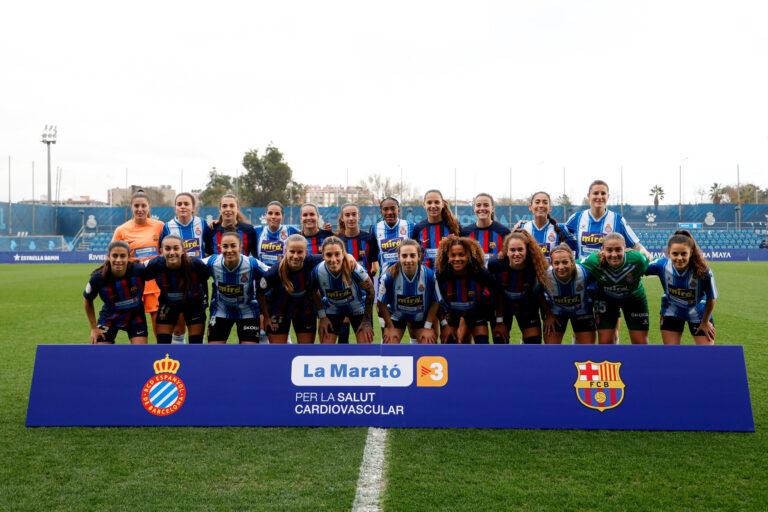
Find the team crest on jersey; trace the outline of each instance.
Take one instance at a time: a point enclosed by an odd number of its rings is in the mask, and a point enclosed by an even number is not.
[[[575,292],[580,292],[584,290],[584,286],[582,284],[578,284],[575,289],[577,291]]]
[[[200,236],[201,235],[201,231],[200,227],[196,227],[195,230],[195,232],[196,236]]]
[[[288,235],[286,231],[281,231],[280,235],[280,239],[282,240],[286,240],[288,236]]]
[[[422,285],[421,282],[418,287],[418,291],[420,292],[424,292],[425,288],[423,283]]]
[[[627,283],[631,283],[634,281],[634,277],[632,273],[630,272],[626,274],[625,279]]]
[[[697,282],[696,278],[694,277],[692,277],[689,283],[689,287],[692,288],[696,288]]]
[[[613,230],[612,225],[608,223],[609,224],[606,224],[604,228],[604,232],[607,234],[612,232]]]
[[[399,230],[399,234],[402,236],[408,235],[407,234],[407,229],[405,225],[401,225]]]
[[[240,278],[241,283],[247,283],[248,281],[248,276],[246,274],[242,274]]]
[[[176,374],[180,367],[180,361],[171,359],[167,353],[164,359],[156,360],[153,365],[155,376],[151,377],[144,385],[141,392],[141,401],[144,408],[151,414],[158,416],[167,416],[176,412],[181,408],[185,401],[187,392],[186,385]]]
[[[577,370],[577,378],[574,386],[578,400],[586,407],[604,412],[605,410],[614,408],[620,405],[624,399],[625,385],[621,379],[619,372],[622,363],[605,361],[598,363],[587,361],[574,363]]]
[[[550,242],[555,242],[556,238],[554,233],[552,232],[548,234],[547,240]]]
[[[497,242],[490,242],[489,245],[489,249],[493,250],[496,249],[497,244],[495,243]]]

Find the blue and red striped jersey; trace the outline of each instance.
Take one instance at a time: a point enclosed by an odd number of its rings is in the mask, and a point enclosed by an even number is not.
[[[221,238],[224,233],[230,231],[237,231],[242,240],[242,245],[241,250],[242,254],[256,256],[256,233],[254,227],[250,224],[242,222],[238,222],[234,227],[224,227],[220,224],[215,222],[210,229],[204,233],[204,247],[206,256],[221,254]]]
[[[426,220],[422,220],[413,227],[411,231],[411,238],[419,242],[422,248],[424,255],[424,264],[429,268],[435,269],[435,262],[440,242],[445,237],[451,234],[447,224],[443,221],[436,223],[431,223]]]
[[[482,269],[478,272],[469,272],[465,275],[457,275],[451,270],[438,273],[437,279],[445,308],[450,312],[460,314],[486,309],[495,305],[493,301],[495,287],[492,276],[487,270]]]
[[[369,275],[372,275],[372,264],[377,261],[379,254],[379,248],[376,238],[372,233],[360,231],[358,235],[353,237],[348,237],[343,234],[339,236],[346,244],[346,251],[353,256],[365,268]]]
[[[125,327],[133,316],[137,314],[144,315],[144,307],[142,299],[145,280],[142,275],[143,266],[139,264],[129,263],[125,275],[119,279],[109,274],[103,278],[100,268],[92,273],[83,293],[85,299],[92,302],[98,294],[103,303],[99,315],[98,324],[111,327]]]
[[[211,275],[208,266],[199,259],[195,258],[191,259],[189,282],[184,282],[185,278],[183,269],[168,269],[165,257],[161,256],[152,260],[146,264],[143,274],[146,279],[155,279],[160,291],[160,296],[159,300],[161,304],[177,304],[198,302],[204,304],[208,290],[207,281]]]
[[[460,234],[465,237],[468,237],[478,242],[483,252],[486,265],[487,266],[489,259],[496,257],[502,248],[504,237],[511,232],[509,229],[497,221],[493,221],[488,227],[481,228],[475,224],[462,227]]]

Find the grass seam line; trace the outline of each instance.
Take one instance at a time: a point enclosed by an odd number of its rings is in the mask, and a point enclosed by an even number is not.
[[[378,512],[382,509],[380,505],[384,484],[385,456],[387,438],[387,429],[382,428],[370,427],[367,434],[363,457],[361,462],[355,497],[352,507],[352,512]]]

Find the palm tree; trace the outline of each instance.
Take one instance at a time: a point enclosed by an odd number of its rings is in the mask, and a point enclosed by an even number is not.
[[[723,192],[721,184],[715,182],[709,189],[709,197],[713,204],[720,204],[722,198]]]
[[[654,198],[654,204],[655,208],[658,208],[659,202],[664,199],[665,193],[663,188],[659,185],[654,185],[651,189],[649,195]]]

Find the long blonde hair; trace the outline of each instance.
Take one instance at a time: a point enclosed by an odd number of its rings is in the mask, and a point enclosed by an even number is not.
[[[300,234],[291,234],[286,240],[284,246],[284,255],[279,262],[278,273],[283,288],[289,293],[293,293],[294,289],[293,284],[289,277],[289,270],[286,257],[285,256],[285,251],[287,251],[289,245],[294,242],[302,243],[304,245],[305,253],[305,259],[308,251],[307,245],[308,246],[306,238]]]

